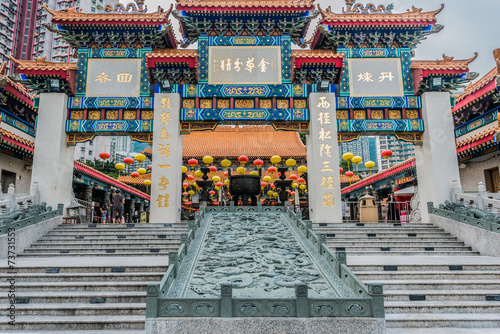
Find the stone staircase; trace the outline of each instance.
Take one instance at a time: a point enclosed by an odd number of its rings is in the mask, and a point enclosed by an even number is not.
[[[15,272],[17,297],[15,325],[10,327],[6,313],[9,301],[6,294],[0,295],[0,333],[100,333],[143,334],[145,325],[146,289],[148,283],[160,281],[166,271],[168,263],[168,252],[177,250],[180,244],[180,235],[188,231],[188,222],[180,224],[147,224],[123,225],[119,224],[75,225],[60,225],[41,238],[17,257]],[[4,291],[8,291],[10,285],[7,281],[12,276],[5,260],[0,267],[0,288]],[[58,268],[58,272],[51,272],[51,268]],[[115,249],[114,253],[107,252],[108,249]]]
[[[417,334],[430,333],[475,333],[484,329],[486,333],[500,333],[500,300],[488,300],[500,295],[500,258],[482,256],[457,238],[430,224],[395,224],[374,223],[368,224],[315,224],[313,228],[315,232],[327,234],[327,243],[333,250],[337,247],[346,247],[348,267],[365,283],[382,283],[384,287],[387,331],[392,334],[407,333]]]
[[[177,251],[180,245],[180,235],[188,232],[187,222],[180,224],[119,224],[61,225],[48,233],[24,251],[19,257],[92,256],[149,256],[156,255],[167,256],[169,252]]]

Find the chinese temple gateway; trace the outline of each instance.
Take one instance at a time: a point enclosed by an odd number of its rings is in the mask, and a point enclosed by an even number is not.
[[[176,0],[175,6],[148,14],[142,0],[133,4],[108,6],[98,13],[84,13],[74,8],[57,11],[44,7],[52,16],[48,29],[61,35],[73,47],[76,63],[53,63],[43,58],[32,61],[13,60],[23,82],[40,93],[35,102],[38,113],[32,180],[39,183],[41,202],[69,204],[73,171],[74,144],[92,140],[96,136],[127,135],[136,141],[150,143],[152,160],[150,223],[163,224],[166,217],[180,223],[183,180],[187,177],[183,168],[183,148],[190,149],[188,136],[193,136],[207,153],[191,153],[206,162],[196,183],[206,191],[215,185],[207,176],[209,164],[229,157],[215,154],[216,145],[203,138],[208,130],[213,139],[230,126],[248,126],[252,129],[296,132],[294,138],[306,135],[306,150],[287,156],[308,161],[306,179],[310,221],[305,221],[289,207],[238,206],[238,190],[251,197],[250,184],[256,180],[258,194],[261,174],[230,176],[229,189],[236,198],[236,207],[207,207],[202,204],[178,252],[169,254],[169,268],[161,283],[148,285],[147,310],[147,332],[154,333],[170,331],[176,326],[189,326],[183,318],[235,318],[234,322],[219,322],[226,332],[237,332],[251,325],[244,318],[260,317],[289,332],[305,330],[298,318],[309,318],[310,325],[326,333],[333,327],[344,328],[346,333],[385,333],[382,287],[377,284],[363,285],[345,264],[345,252],[339,249],[333,254],[326,245],[326,236],[312,233],[312,224],[342,223],[341,186],[338,145],[368,135],[390,135],[415,145],[416,159],[411,161],[419,176],[420,203],[443,203],[451,198],[453,182],[460,183],[450,92],[476,78],[468,66],[478,55],[461,61],[445,55],[441,61],[412,61],[412,53],[421,41],[443,29],[436,20],[444,5],[429,12],[415,7],[404,13],[392,13],[392,6],[362,5],[349,0],[341,13],[316,5],[313,0],[244,0],[240,1]],[[274,186],[284,192],[292,183],[287,163],[273,160],[271,151],[268,155],[281,174]],[[275,250],[262,259],[262,272],[256,275],[248,255],[266,248]],[[171,22],[172,17],[179,21],[181,38],[177,41]],[[226,149],[251,145],[227,139]],[[424,207],[417,216],[427,223],[429,214]],[[258,242],[242,236],[254,231]],[[299,280],[292,272],[308,277],[308,283]],[[222,245],[229,247],[222,255],[215,253]],[[278,275],[274,271],[280,266],[289,269]],[[314,29],[311,40],[306,38],[309,28]],[[319,20],[317,27],[310,27],[313,18]],[[376,175],[371,180],[380,180],[386,176]]]

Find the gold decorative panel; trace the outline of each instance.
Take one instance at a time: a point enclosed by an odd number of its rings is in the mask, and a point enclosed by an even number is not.
[[[260,108],[267,109],[271,109],[272,107],[272,100],[268,100],[265,99],[261,100],[260,101]]]
[[[108,110],[106,113],[106,119],[109,120],[118,120],[118,110]]]
[[[419,117],[418,110],[406,110],[406,118],[409,119],[418,119]]]
[[[154,115],[152,110],[146,110],[142,111],[142,120],[152,120]]]
[[[74,120],[82,120],[83,118],[83,110],[73,110],[71,113],[71,119]]]
[[[288,109],[289,107],[289,100],[278,100],[277,103],[277,108],[280,109]]]
[[[362,119],[366,119],[366,115],[365,110],[354,110],[354,119],[358,119],[358,120]]]
[[[389,110],[389,119],[401,119],[401,114],[400,110]]]
[[[222,109],[229,109],[230,107],[230,101],[228,100],[221,99],[217,100],[217,108]]]
[[[136,111],[134,110],[126,110],[124,113],[123,119],[126,120],[135,120],[136,118]]]
[[[235,100],[235,108],[237,109],[241,109],[254,108],[255,105],[255,101],[253,100]]]
[[[195,100],[193,99],[184,99],[183,102],[183,108],[195,108]]]
[[[295,99],[294,102],[294,107],[300,109],[306,109],[307,107],[307,105],[306,100],[299,99]]]
[[[101,111],[97,110],[93,110],[88,112],[88,119],[91,120],[100,120],[101,116]]]
[[[337,110],[337,119],[346,120],[348,119],[348,111],[346,110]]]
[[[383,110],[372,110],[371,113],[371,119],[383,119]]]
[[[212,99],[204,99],[200,101],[200,108],[205,109],[211,109],[213,104],[213,103]]]

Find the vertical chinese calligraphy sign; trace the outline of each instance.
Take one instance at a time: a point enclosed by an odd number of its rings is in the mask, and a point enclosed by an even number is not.
[[[308,145],[307,149],[308,167],[308,191],[310,198],[310,219],[316,223],[342,223],[342,217],[341,195],[339,165],[336,112],[335,93],[313,93],[309,95],[310,115],[310,133],[307,141]]]
[[[154,101],[154,117],[152,159],[151,196],[150,223],[164,223],[167,219],[170,221],[180,222],[181,204],[181,197],[178,190],[181,188],[182,144],[182,137],[179,132],[180,124],[180,96],[177,94],[172,94],[156,93]]]

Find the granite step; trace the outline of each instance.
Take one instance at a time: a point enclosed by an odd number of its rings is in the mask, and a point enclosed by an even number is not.
[[[56,291],[145,291],[146,287],[149,282],[16,282],[16,292]],[[0,289],[5,289],[6,292],[11,285],[7,283],[0,283]]]
[[[150,245],[135,246],[131,246],[124,244],[116,246],[106,245],[92,245],[91,249],[88,245],[76,247],[70,244],[64,246],[63,247],[59,246],[35,247],[26,248],[24,252],[29,253],[52,252],[58,252],[61,250],[67,250],[71,253],[77,252],[84,253],[93,253],[104,252],[109,249],[113,249],[117,252],[148,252],[152,249],[159,249],[162,251],[167,250],[171,251],[175,251],[180,247],[173,245],[164,245],[166,244],[148,246]]]
[[[108,274],[112,273],[112,269],[117,267],[124,268],[124,272],[128,274],[132,273],[137,274],[151,272],[165,273],[169,266],[160,264],[153,266],[123,266],[122,264],[118,264],[115,266],[69,266],[65,263],[58,266],[59,274],[80,273],[90,274],[93,273],[104,273]],[[31,273],[37,273],[41,274],[46,272],[46,268],[51,268],[55,265],[46,266],[40,265],[42,266],[19,266],[14,269],[18,274]],[[8,266],[0,266],[0,273],[5,274],[13,271]],[[55,275],[54,273],[49,275]]]
[[[43,252],[37,253],[24,253],[18,254],[18,258],[35,257],[76,257],[83,256],[81,257],[95,256],[102,257],[106,256],[111,257],[123,257],[146,256],[167,256],[170,251],[166,250],[160,250],[160,252],[145,252],[141,251],[131,252],[125,252],[105,253],[107,252],[99,253],[84,253],[80,252],[66,253]],[[174,251],[177,251],[177,248],[174,248]]]
[[[105,297],[107,303],[146,303],[146,290],[143,291],[70,291],[66,292],[62,291],[45,291],[23,292],[17,292],[15,297],[28,298],[30,303],[89,303],[92,297]],[[0,303],[8,303],[7,295],[0,295]]]
[[[350,251],[347,248],[347,255],[364,255],[368,256],[379,255],[394,255],[417,256],[479,256],[480,254],[479,252],[469,251],[445,251],[447,250],[439,251],[423,251],[425,250],[417,251],[401,251],[397,252],[373,251]]]
[[[376,280],[378,281],[370,280],[364,280],[364,284],[375,283],[383,283],[384,291],[397,290],[471,290],[469,289],[477,290],[495,290],[499,288],[500,284],[500,279],[490,280],[450,280],[429,279],[425,280]]]
[[[40,303],[16,304],[16,316],[40,316],[96,316],[106,314],[107,316],[124,315],[145,315],[146,311],[146,303],[107,303],[91,304],[88,300],[87,303]],[[5,317],[9,304],[0,304],[0,316]]]
[[[430,246],[415,246],[411,245],[403,246],[387,246],[390,247],[389,253],[412,252],[419,251],[432,252],[455,251],[468,252],[472,252],[472,248],[462,245],[460,246],[432,246],[432,249],[425,250],[426,248],[430,248]],[[335,244],[335,247],[345,247],[347,252],[377,252],[382,251],[381,246],[374,245],[368,246],[355,246],[339,245]]]
[[[455,272],[455,270],[450,270],[450,266],[462,266],[463,271],[500,271],[500,265],[492,264],[470,264],[463,261],[459,258],[450,258],[449,263],[445,264],[403,264],[405,265],[397,264],[397,272],[402,271],[413,271],[417,272],[422,271],[432,271]],[[348,261],[348,265],[351,270],[355,272],[369,271],[373,271],[388,272],[384,270],[384,265],[370,264],[359,264],[353,265],[349,264],[349,258]]]
[[[333,247],[350,247],[354,246],[359,247],[425,247],[448,246],[464,246],[463,242],[451,240],[441,241],[422,241],[408,240],[400,242],[396,241],[379,241],[378,239],[370,241],[353,241],[341,242],[336,240],[332,238],[327,238],[327,242],[328,246]]]
[[[417,313],[496,313],[496,314],[500,313],[500,301],[469,301],[471,300],[463,301],[426,301],[386,301],[385,306],[386,314]]]
[[[405,313],[400,313],[398,314],[386,314],[386,324],[387,328],[413,328],[417,327],[426,328],[433,328],[433,333],[440,333],[438,328],[475,328],[479,327],[484,328],[496,328],[500,328],[500,314],[488,313]]]
[[[91,242],[107,242],[120,240],[124,240],[144,243],[145,240],[162,240],[175,243],[180,243],[181,234],[178,235],[160,234],[152,236],[132,235],[133,236],[127,235],[122,239],[117,237],[123,234],[118,234],[111,236],[83,236],[83,238],[77,235],[63,236],[45,236],[37,240],[36,242],[44,243],[59,242],[74,242],[78,240],[82,241]],[[165,235],[165,238],[159,238],[158,235]]]
[[[175,236],[188,233],[188,229],[184,230],[174,231],[142,231],[144,230],[136,231],[127,230],[113,231],[101,231],[91,230],[83,231],[80,233],[75,233],[71,231],[62,231],[50,232],[45,235],[46,237],[61,236],[79,236],[83,235],[85,237],[95,236],[108,237],[119,235],[136,236],[140,236],[155,237],[160,234],[167,234],[173,236]]]
[[[417,234],[413,238],[417,237],[434,238],[446,238],[451,236],[446,232],[426,231],[419,231],[415,232],[410,230],[406,231],[389,231],[377,232],[363,231],[349,232],[342,230],[338,230],[334,231],[330,230],[315,230],[314,232],[317,234],[329,234],[334,233],[336,238],[354,238],[358,237],[363,238],[367,238],[369,234],[376,234],[376,238],[409,238],[408,234]]]
[[[98,281],[102,282],[109,281],[160,281],[165,273],[162,272],[118,273],[113,273],[29,273],[7,274],[0,273],[0,282],[5,282],[10,278],[14,276],[17,282],[71,282]]]
[[[58,330],[78,330],[85,329],[90,331],[101,330],[120,330],[137,329],[144,330],[145,326],[145,315],[118,315],[114,316],[106,315],[97,315],[95,316],[74,316],[70,317],[66,316],[20,316],[16,317],[16,330],[43,330],[47,331]],[[0,330],[6,330],[11,329],[8,323],[9,319],[6,317],[0,317]]]
[[[367,233],[362,236],[341,236],[337,234],[330,234],[330,237],[326,233],[327,242],[354,242],[358,241],[363,242],[400,242],[411,241],[426,242],[455,241],[459,240],[455,237],[449,236],[445,237],[431,236],[419,236],[417,233],[417,236],[409,236],[407,235],[395,237],[385,236],[387,237],[382,237],[377,234],[376,237],[368,237]]]
[[[418,228],[402,227],[395,227],[391,228],[381,227],[362,227],[364,228],[356,227],[347,228],[345,227],[336,227],[323,226],[319,227],[314,227],[313,230],[316,233],[323,233],[322,231],[334,232],[355,233],[418,233],[422,232],[429,233],[446,233],[443,229],[436,227],[422,227]]]
[[[375,280],[397,280],[420,279],[445,279],[449,280],[456,279],[498,279],[500,276],[500,271],[461,271],[396,271],[395,272],[389,271],[356,271],[356,276],[362,280],[366,279]]]
[[[391,301],[410,301],[410,295],[424,295],[427,301],[464,301],[468,302],[473,301],[485,301],[487,295],[500,295],[500,288],[495,290],[425,290],[396,290],[384,291],[384,298],[386,302]]]
[[[77,242],[73,239],[72,243],[69,239],[65,242],[37,242],[32,244],[30,248],[42,248],[47,247],[58,248],[62,248],[66,249],[70,244],[73,248],[84,247],[82,246],[89,247],[89,244],[92,244],[92,247],[114,246],[117,247],[123,246],[138,247],[142,246],[146,247],[165,246],[174,246],[178,248],[180,246],[180,242],[177,242],[177,245],[173,242],[167,239],[150,240],[146,242],[130,242],[125,239],[114,239],[110,241],[91,240],[87,240],[84,242]]]
[[[120,330],[90,330],[92,331],[84,330],[73,330],[69,331],[65,330],[56,330],[46,331],[42,330],[34,331],[23,331],[22,334],[145,334],[145,330],[127,330],[124,329]],[[0,334],[20,334],[20,331],[4,331],[0,330]]]

